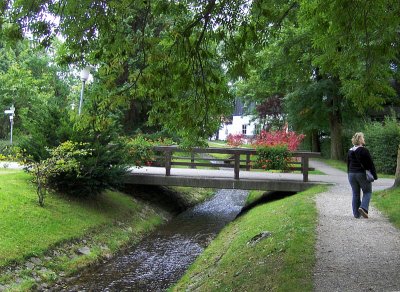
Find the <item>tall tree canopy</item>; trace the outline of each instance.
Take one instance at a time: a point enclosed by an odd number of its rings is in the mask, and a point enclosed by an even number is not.
[[[285,103],[289,119],[294,126],[314,136],[315,131],[327,129],[331,138],[331,158],[341,159],[343,154],[342,139],[342,126],[344,121],[370,108],[379,108],[387,103],[393,102],[396,93],[390,85],[390,80],[396,76],[398,69],[399,35],[400,23],[399,13],[400,7],[399,1],[322,1],[318,0],[304,1],[260,1],[253,2],[252,13],[254,24],[262,34],[260,49],[255,51],[254,58],[257,60],[249,77],[251,81],[244,80],[240,86],[245,94],[260,102],[258,97],[269,98],[277,94],[285,94]],[[261,87],[264,91],[263,95],[255,94]]]
[[[244,83],[256,85],[253,95],[249,86],[243,90],[260,103],[273,96],[284,94],[289,111],[298,113],[290,118],[299,125],[305,125],[304,119],[311,119],[316,124],[306,129],[312,132],[327,127],[332,139],[332,158],[341,158],[341,144],[343,111],[349,109],[355,112],[363,112],[366,108],[382,106],[395,94],[388,81],[397,74],[399,61],[400,2],[395,0],[326,1],[318,0],[234,0],[184,0],[180,1],[158,0],[21,0],[4,2],[0,5],[2,37],[14,39],[25,31],[47,47],[56,34],[65,38],[57,59],[60,63],[80,65],[90,64],[97,68],[96,76],[105,93],[99,106],[112,110],[133,105],[132,100],[145,104],[149,111],[149,122],[193,139],[210,136],[218,128],[219,116],[228,112],[232,101],[227,84],[228,78],[244,77]],[[302,106],[294,111],[291,105]],[[321,117],[322,113],[328,115],[328,119]]]
[[[222,42],[233,39],[236,31],[244,21],[248,13],[247,1],[133,1],[129,0],[93,1],[89,0],[57,1],[29,1],[8,2],[3,9],[8,24],[3,24],[4,33],[13,35],[18,29],[28,31],[44,45],[49,45],[52,38],[58,34],[63,36],[64,44],[59,53],[59,63],[83,65],[90,64],[97,68],[96,76],[107,90],[103,106],[112,110],[118,107],[132,105],[132,99],[146,101],[149,105],[149,123],[160,124],[171,131],[191,139],[211,136],[218,127],[220,115],[229,111],[232,97],[229,92],[225,73],[230,61],[224,55],[238,53],[229,46],[224,46]],[[16,21],[18,28],[12,25]]]
[[[35,48],[28,40],[17,42],[11,49],[0,42],[0,109],[4,110],[13,105],[16,109],[16,113],[14,121],[15,125],[15,130],[23,134],[27,134],[42,120],[49,119],[47,130],[48,136],[48,140],[52,145],[57,143],[56,139],[49,133],[53,133],[58,126],[59,117],[51,117],[50,110],[53,107],[61,110],[66,108],[68,103],[69,85],[66,76],[62,77],[62,70],[51,63],[51,57],[42,50]],[[8,116],[2,115],[0,118],[0,137],[2,138],[9,134],[9,127]]]

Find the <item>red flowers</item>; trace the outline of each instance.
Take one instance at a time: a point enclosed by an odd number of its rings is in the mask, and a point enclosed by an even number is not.
[[[244,135],[242,134],[229,134],[227,137],[227,144],[230,146],[237,147],[243,144],[244,142]]]
[[[302,134],[297,134],[294,132],[289,131],[287,132],[283,130],[279,131],[274,131],[268,132],[263,130],[256,138],[252,143],[253,147],[264,146],[268,146],[287,145],[288,150],[292,151],[296,150],[304,138],[306,136]]]

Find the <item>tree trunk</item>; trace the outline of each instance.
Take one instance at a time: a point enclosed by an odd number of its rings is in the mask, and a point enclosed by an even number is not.
[[[318,132],[317,130],[313,130],[311,133],[311,138],[312,152],[321,152],[321,147]]]
[[[331,140],[331,159],[340,160],[344,159],[343,158],[342,135],[341,115],[340,111],[340,107],[341,97],[339,96],[334,96],[332,102],[332,110],[329,116],[329,120]]]
[[[398,148],[397,160],[397,164],[395,176],[395,180],[394,183],[393,188],[399,187],[400,185],[400,144]]]

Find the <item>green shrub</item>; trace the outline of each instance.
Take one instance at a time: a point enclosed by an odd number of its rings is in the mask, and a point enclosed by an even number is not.
[[[73,124],[70,120],[67,111],[60,109],[58,105],[54,104],[46,104],[46,106],[34,110],[36,111],[30,111],[24,110],[20,112],[22,122],[20,127],[21,129],[21,134],[19,137],[18,146],[23,149],[36,161],[44,160],[49,157],[49,153],[46,148],[53,148],[68,140],[72,140]]]
[[[39,161],[31,160],[31,170],[35,175],[35,179],[38,189],[39,202],[41,205],[41,195],[43,198],[48,189],[54,190],[60,193],[82,197],[94,196],[100,194],[107,189],[119,187],[126,172],[126,163],[124,149],[121,143],[111,141],[109,136],[100,134],[95,136],[89,135],[94,140],[83,142],[75,142],[67,141],[52,149],[48,150],[49,154],[49,158]]]
[[[100,194],[107,189],[121,187],[123,178],[126,173],[126,154],[122,143],[112,135],[108,135],[105,130],[104,133],[95,135],[88,135],[88,139],[83,139],[79,142],[83,145],[80,149],[91,153],[91,155],[80,156],[76,158],[80,166],[79,173],[74,171],[62,173],[53,179],[57,182],[58,191],[79,196],[92,196]]]
[[[396,119],[392,117],[386,117],[384,123],[376,122],[366,125],[364,132],[367,146],[370,152],[377,170],[379,172],[387,174],[394,174],[396,170],[397,156],[397,152],[400,142],[400,127]]]
[[[256,162],[254,166],[257,168],[261,168],[265,170],[276,170],[287,171],[289,170],[289,166],[291,159],[291,154],[286,145],[278,145],[274,146],[265,146],[257,148],[257,157]]]
[[[13,161],[17,160],[18,156],[19,151],[20,153],[19,147],[10,145],[6,145],[2,144],[4,145],[0,145],[0,161]]]
[[[147,139],[141,135],[138,135],[135,137],[127,140],[126,143],[128,157],[128,161],[132,162],[136,167],[141,167],[145,165],[150,166],[154,158],[155,154],[152,148],[154,144],[151,140]]]
[[[36,184],[37,188],[38,201],[40,206],[44,206],[44,200],[48,189],[60,190],[59,184],[65,180],[60,181],[56,178],[67,173],[74,173],[80,176],[80,169],[81,167],[77,159],[80,156],[84,156],[91,155],[91,153],[80,148],[85,145],[76,143],[70,141],[66,141],[55,148],[48,151],[50,157],[44,160],[39,161],[35,161],[35,159],[30,157],[26,157],[27,171],[34,175],[34,180]]]
[[[134,137],[125,140],[127,150],[126,152],[128,156],[127,160],[132,163],[137,167],[148,166],[152,165],[155,162],[161,164],[163,164],[162,160],[156,159],[156,154],[153,149],[153,146],[160,145],[170,145],[175,144],[173,140],[169,138],[164,138],[158,137],[155,141],[148,138],[145,135],[139,134]]]

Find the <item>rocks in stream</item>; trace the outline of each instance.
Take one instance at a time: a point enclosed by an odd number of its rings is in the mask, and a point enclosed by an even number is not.
[[[18,285],[29,279],[37,283],[33,287],[34,291],[48,291],[50,286],[45,282],[49,279],[64,279],[67,275],[63,272],[52,270],[49,266],[50,263],[56,261],[60,258],[67,257],[71,259],[91,254],[93,247],[88,245],[88,240],[80,240],[82,241],[71,242],[50,251],[41,257],[36,256],[28,258],[25,262],[13,264],[0,270],[0,274],[9,277],[11,280],[7,283],[0,283],[0,292],[9,290],[12,285]],[[112,253],[110,249],[107,245],[103,244],[100,247],[103,253],[104,258],[109,259],[112,257]]]
[[[42,264],[42,260],[41,259],[36,257],[31,257],[29,261],[36,265],[40,265]]]
[[[81,255],[89,255],[91,251],[89,247],[85,246],[80,248],[77,251],[78,254]]]

